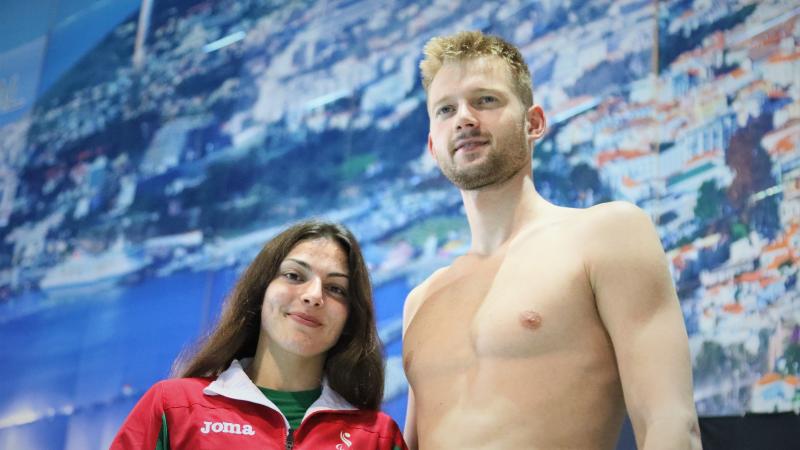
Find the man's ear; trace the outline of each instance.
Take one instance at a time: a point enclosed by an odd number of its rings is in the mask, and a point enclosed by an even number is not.
[[[427,147],[428,151],[431,156],[437,163],[438,165],[438,160],[435,151],[433,142],[430,133],[428,134]]]
[[[540,138],[545,134],[547,125],[543,110],[540,105],[533,105],[526,111],[526,134],[530,142],[531,143]]]

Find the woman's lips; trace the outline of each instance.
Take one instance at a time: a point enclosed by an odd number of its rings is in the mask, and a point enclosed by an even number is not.
[[[297,322],[301,324],[309,327],[316,328],[322,326],[322,323],[311,315],[306,314],[299,312],[295,312],[293,313],[289,313],[288,316]]]

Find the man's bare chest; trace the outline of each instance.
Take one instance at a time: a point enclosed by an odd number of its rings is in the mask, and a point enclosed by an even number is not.
[[[580,255],[559,254],[547,259],[536,258],[528,248],[520,248],[494,259],[453,265],[449,274],[425,291],[423,300],[410,323],[405,336],[405,362],[409,371],[417,368],[426,372],[430,369],[440,372],[471,365],[477,360],[496,357],[509,358],[527,358],[555,351],[574,344],[569,338],[598,323],[592,292]]]

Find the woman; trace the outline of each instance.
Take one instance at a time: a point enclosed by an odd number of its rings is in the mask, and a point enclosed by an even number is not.
[[[353,235],[341,225],[311,221],[293,225],[268,242],[240,278],[226,304],[218,325],[185,364],[176,363],[178,378],[159,382],[146,392],[126,420],[112,443],[111,449],[297,449],[407,449],[395,422],[379,410],[384,378],[380,344],[377,335],[368,272],[359,246]]]

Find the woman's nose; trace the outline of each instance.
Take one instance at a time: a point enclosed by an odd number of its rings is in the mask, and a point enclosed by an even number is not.
[[[317,279],[311,279],[307,284],[307,286],[302,295],[302,299],[303,303],[313,306],[320,306],[323,304],[322,285],[321,281]]]

